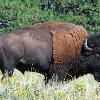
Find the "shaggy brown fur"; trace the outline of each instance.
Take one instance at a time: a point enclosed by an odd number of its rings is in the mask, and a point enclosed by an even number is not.
[[[80,52],[80,48],[82,45],[84,40],[88,35],[87,31],[83,28],[79,26],[75,25],[77,26],[70,26],[70,28],[68,28],[68,31],[60,30],[51,31],[51,32],[53,35],[53,54],[54,64],[53,69],[55,72],[53,73],[56,73],[58,77],[59,80],[59,77],[61,81],[63,78],[67,78],[70,76],[73,76],[73,72],[75,74],[74,72],[76,72],[75,70],[75,66],[77,62],[78,53]],[[72,72],[72,73],[70,72],[71,70]],[[67,75],[68,77],[66,77]]]

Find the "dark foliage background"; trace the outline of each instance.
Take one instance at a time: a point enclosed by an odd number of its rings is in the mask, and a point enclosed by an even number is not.
[[[79,25],[83,25],[90,33],[92,33],[100,31],[100,0],[0,0],[0,34],[2,34],[6,32],[10,31],[17,28],[27,26],[36,23],[43,22],[56,21],[71,22]]]

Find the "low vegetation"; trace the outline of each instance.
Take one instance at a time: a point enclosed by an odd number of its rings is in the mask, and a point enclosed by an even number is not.
[[[19,72],[16,69],[14,75],[14,76],[10,78],[7,78],[1,82],[0,83],[0,100],[99,100],[100,98],[100,83],[99,83],[96,81],[95,81],[93,76],[89,74],[87,75],[85,75],[79,78],[69,82],[70,83],[65,82],[63,83],[59,83],[50,80],[48,84],[46,86],[44,83],[43,79],[44,79],[43,75],[31,72],[26,72],[24,76]]]

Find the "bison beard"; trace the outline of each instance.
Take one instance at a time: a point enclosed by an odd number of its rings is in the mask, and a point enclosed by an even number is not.
[[[88,35],[87,31],[82,27],[80,26],[69,23],[57,22],[50,22],[48,23],[36,24],[32,26],[25,28],[19,29],[12,32],[10,32],[1,37],[0,42],[0,60],[2,63],[1,70],[3,74],[8,76],[12,76],[14,68],[14,66],[23,73],[28,70],[31,71],[36,71],[45,75],[46,82],[48,82],[48,81],[53,75],[58,77],[58,80],[63,81],[61,80],[67,79],[70,77],[71,77],[75,76],[76,72],[77,58],[79,54],[83,42]],[[25,62],[25,63],[22,61],[23,59]]]

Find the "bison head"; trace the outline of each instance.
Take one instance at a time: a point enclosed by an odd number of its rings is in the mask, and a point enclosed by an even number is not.
[[[86,73],[90,73],[94,74],[95,79],[99,81],[100,81],[100,33],[96,33],[96,34],[88,36],[83,45],[81,49],[80,57],[79,58],[79,63],[80,61],[79,66],[81,66],[81,72]]]

